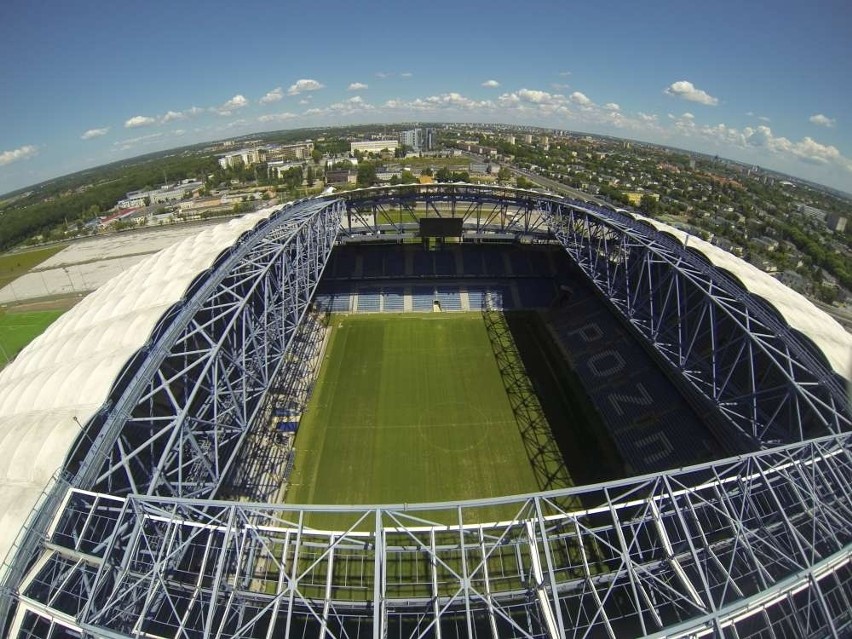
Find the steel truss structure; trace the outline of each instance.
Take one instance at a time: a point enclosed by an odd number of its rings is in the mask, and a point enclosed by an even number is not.
[[[67,467],[34,517],[4,578],[3,598],[13,611],[0,620],[9,637],[683,637],[841,637],[852,631],[852,436],[843,385],[816,351],[767,306],[678,242],[623,214],[535,192],[461,185],[359,190],[346,197],[299,201],[240,239],[187,293],[185,304],[171,310],[119,380],[110,401],[90,423]],[[334,242],[402,235],[425,214],[463,216],[465,232],[478,239],[506,236],[559,242],[627,324],[721,416],[728,436],[754,452],[688,468],[578,488],[472,502],[364,507],[320,507],[223,501],[219,497],[272,386],[295,387],[306,358],[297,332]],[[481,508],[505,508],[504,521],[482,522]]]

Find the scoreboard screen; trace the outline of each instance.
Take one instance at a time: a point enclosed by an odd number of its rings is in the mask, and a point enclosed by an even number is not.
[[[462,233],[463,218],[459,217],[447,218],[427,217],[419,219],[420,225],[420,236],[426,238],[460,237]]]

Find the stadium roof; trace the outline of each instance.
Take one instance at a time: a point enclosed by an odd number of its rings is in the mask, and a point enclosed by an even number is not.
[[[234,244],[241,235],[272,214],[275,208],[268,208],[203,230],[145,259],[102,286],[57,320],[0,373],[0,560],[4,559],[39,498],[70,452],[81,428],[104,403],[117,377],[130,359],[147,341],[163,314],[182,297],[196,276],[211,266],[220,254]]]
[[[702,254],[710,263],[734,276],[748,292],[760,297],[773,307],[789,326],[807,337],[814,343],[834,371],[849,382],[852,382],[852,336],[826,312],[820,309],[807,299],[751,264],[718,247],[666,224],[635,214],[635,219],[645,222],[662,232],[670,234],[685,246]]]
[[[81,301],[37,338],[0,375],[0,558],[5,557],[52,477],[60,470],[82,428],[104,403],[116,379],[131,357],[145,344],[165,312],[182,298],[189,285],[244,233],[275,212],[273,207],[202,231],[138,263]],[[736,276],[749,291],[764,298],[795,329],[809,337],[822,352],[834,371],[847,380],[852,380],[852,337],[826,313],[758,269],[710,244],[689,235],[688,247],[701,252],[710,262]],[[687,234],[652,220],[644,220],[686,243]]]

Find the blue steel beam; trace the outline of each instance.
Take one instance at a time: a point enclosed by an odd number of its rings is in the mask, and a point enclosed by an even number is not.
[[[90,426],[96,441],[69,483],[60,480],[35,524],[41,542],[19,557],[9,636],[298,636],[320,630],[328,637],[385,636],[676,636],[735,633],[739,636],[839,636],[852,628],[852,560],[849,415],[841,383],[804,341],[730,279],[672,240],[621,214],[534,192],[462,184],[356,191],[344,197],[301,202],[243,238],[192,291],[145,350],[136,374]],[[559,243],[637,334],[725,415],[736,435],[768,450],[661,473],[561,491],[456,504],[308,507],[211,500],[229,472],[268,390],[292,352],[314,288],[338,233],[412,232],[392,216],[398,210],[464,217],[466,233],[506,233]],[[480,521],[477,510],[497,504],[511,506],[516,516],[501,522]],[[307,520],[328,512],[350,522],[333,531],[313,529]],[[455,511],[455,522],[448,524],[437,513]],[[812,438],[815,429],[834,434]]]

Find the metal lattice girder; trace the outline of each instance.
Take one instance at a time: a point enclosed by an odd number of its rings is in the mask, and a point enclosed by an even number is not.
[[[416,230],[420,216],[462,218],[466,233],[490,232],[516,236],[547,233],[545,221],[540,214],[538,196],[527,191],[504,187],[497,189],[466,184],[452,183],[429,185],[408,185],[362,189],[340,195],[346,200],[347,210],[342,229],[344,235],[354,235],[387,233],[406,234]]]
[[[74,484],[84,487],[95,485],[110,493],[161,494],[180,496],[210,496],[218,488],[248,430],[260,402],[283,362],[331,251],[343,211],[341,203],[313,202],[283,210],[246,236],[225,255],[220,257],[211,274],[192,293],[164,330],[148,347],[146,358],[124,391],[104,409],[94,440],[77,474]]]
[[[723,413],[748,441],[764,446],[802,439],[827,431],[840,432],[851,427],[844,386],[798,337],[761,302],[672,239],[620,214],[570,205],[556,205],[546,212],[552,231],[578,265],[625,319],[673,366]]]
[[[348,637],[354,623],[362,628],[360,636],[462,636],[573,637],[650,635],[683,636],[734,626],[746,635],[759,615],[772,619],[778,633],[830,634],[850,624],[851,504],[847,479],[852,472],[851,435],[846,434],[665,473],[542,494],[472,502],[401,507],[304,507],[142,496],[110,497],[72,488],[50,530],[42,555],[23,583],[20,613],[51,609],[77,620],[80,629],[119,635],[256,637],[300,636],[305,623],[331,637]],[[471,524],[479,508],[497,503],[512,507],[514,517],[501,522]]]
[[[534,192],[467,185],[358,190],[345,198],[298,202],[246,235],[191,287],[183,304],[171,310],[116,385],[109,403],[81,437],[79,451],[33,518],[4,584],[3,600],[16,600],[9,636],[421,637],[774,636],[840,636],[852,629],[852,501],[849,414],[842,385],[809,344],[742,287],[673,240],[624,215]],[[464,216],[466,234],[493,233],[558,242],[637,334],[713,404],[748,445],[766,450],[679,470],[577,488],[458,504],[322,508],[209,500],[226,480],[273,383],[296,394],[313,347],[299,336],[314,289],[338,234],[410,231],[400,211],[419,214]],[[501,522],[483,520],[481,509],[499,505],[514,514]]]
[[[676,240],[623,214],[584,203],[516,189],[457,184],[362,189],[345,194],[347,210],[342,231],[349,234],[411,233],[416,230],[416,215],[463,217],[466,235],[511,233],[515,237],[557,238],[573,260],[635,331],[718,411],[736,432],[723,434],[722,440],[740,441],[730,446],[735,451],[796,441],[828,432],[840,432],[852,427],[844,384],[807,342],[762,301]]]

